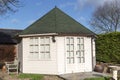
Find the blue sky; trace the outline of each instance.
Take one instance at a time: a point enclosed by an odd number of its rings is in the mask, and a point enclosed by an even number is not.
[[[17,29],[23,29],[27,28],[27,27],[38,19],[40,18],[56,6],[66,13],[77,21],[82,24],[88,28],[90,28],[89,22],[93,12],[97,6],[101,5],[106,1],[112,1],[110,0],[20,0],[21,2],[22,7],[20,7],[16,13],[7,14],[7,15],[0,17],[0,28]]]

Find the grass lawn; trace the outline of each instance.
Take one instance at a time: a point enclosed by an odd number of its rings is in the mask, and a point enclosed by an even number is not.
[[[87,78],[83,80],[110,80],[110,77],[101,77],[97,78]]]
[[[18,77],[19,78],[21,79],[30,78],[30,80],[42,80],[44,76],[40,74],[19,74]]]
[[[44,75],[38,74],[20,74],[19,73],[18,78],[24,79],[25,78],[30,78],[32,80],[42,80],[43,76]]]

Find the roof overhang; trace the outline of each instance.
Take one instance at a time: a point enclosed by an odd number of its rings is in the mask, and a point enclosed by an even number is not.
[[[29,34],[23,35],[19,35],[19,37],[31,37],[44,36],[79,36],[90,37],[94,37],[95,39],[96,35],[84,34],[76,34],[70,33],[72,34],[68,33],[70,34],[65,33],[67,34],[63,33],[46,33],[42,34]]]
[[[23,35],[19,35],[19,37],[28,37],[41,36],[49,36],[58,35],[58,33],[46,33],[42,34],[29,34]]]

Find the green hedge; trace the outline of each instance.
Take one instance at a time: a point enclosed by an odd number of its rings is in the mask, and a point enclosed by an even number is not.
[[[100,61],[109,63],[113,62],[114,63],[120,63],[120,32],[112,32],[114,33],[102,34],[98,35],[96,41],[96,57],[97,61]]]

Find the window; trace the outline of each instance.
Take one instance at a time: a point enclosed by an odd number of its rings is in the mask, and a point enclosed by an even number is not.
[[[31,37],[30,40],[30,45],[29,43],[30,50],[29,48],[30,54],[30,60],[45,60],[50,59],[50,37]]]
[[[74,63],[74,38],[70,37],[68,37],[67,40],[67,63],[69,64]]]
[[[48,37],[41,37],[40,40],[41,44],[40,45],[40,49],[41,59],[50,59],[50,38]]]
[[[34,60],[38,60],[39,58],[39,52],[38,39],[37,37],[33,37],[31,38],[30,39],[30,59]]]
[[[77,59],[78,63],[84,63],[85,62],[84,49],[84,38],[77,38],[77,57],[78,61]]]

